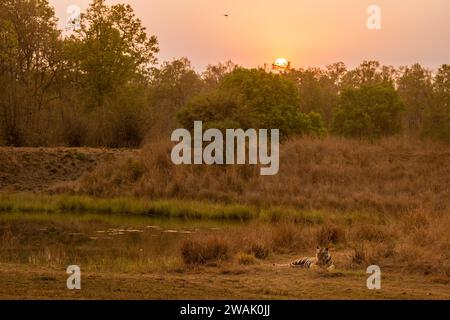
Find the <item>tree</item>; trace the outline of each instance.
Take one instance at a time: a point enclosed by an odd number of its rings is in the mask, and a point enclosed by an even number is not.
[[[394,83],[395,79],[395,68],[388,66],[383,66],[377,61],[364,61],[360,66],[353,70],[348,71],[343,77],[341,82],[342,88],[359,88],[365,85],[376,84],[382,82]]]
[[[398,133],[401,129],[401,113],[403,106],[395,89],[390,83],[383,82],[376,84],[368,84],[364,85],[360,88],[348,88],[343,91],[340,97],[340,102],[335,114],[333,125],[333,131],[338,134],[349,137],[374,139]]]
[[[323,119],[326,126],[329,127],[332,121],[333,109],[337,106],[338,91],[337,80],[329,76],[327,72],[320,69],[313,68],[309,68],[305,70],[301,69],[298,70],[292,69],[285,76],[293,80],[297,84],[300,96],[299,103],[300,111],[305,113],[314,112],[320,114]]]
[[[205,83],[206,90],[212,90],[216,88],[224,77],[228,74],[235,70],[235,69],[239,67],[230,60],[229,60],[224,63],[220,63],[216,65],[208,65],[206,69],[202,74],[202,78]]]
[[[445,64],[439,68],[434,80],[433,93],[433,102],[425,113],[425,117],[423,134],[426,136],[448,142],[450,142],[450,66]]]
[[[433,95],[432,76],[430,71],[417,64],[415,64],[410,67],[402,67],[400,70],[402,74],[398,80],[398,92],[405,106],[404,119],[404,127],[410,135],[419,135],[423,129],[424,113],[432,106]]]
[[[222,128],[255,128],[280,129],[281,134],[286,137],[290,135],[307,133],[324,134],[320,116],[314,113],[311,117],[300,112],[298,107],[299,103],[299,96],[295,83],[285,77],[258,69],[249,69],[237,68],[222,79],[219,84],[218,89],[208,94],[197,96],[190,100],[184,108],[179,112],[178,117],[181,123],[187,128],[191,128],[195,120],[202,120],[207,127]]]
[[[127,84],[149,78],[151,66],[156,62],[155,55],[159,50],[156,36],[148,36],[141,22],[135,15],[131,6],[120,4],[114,5],[110,7],[105,4],[105,0],[94,0],[85,14],[81,15],[80,27],[70,39],[72,51],[70,57],[76,60],[71,62],[79,67],[80,80],[83,91],[91,98],[87,106],[93,109],[103,107],[106,97],[114,92],[120,87]]]
[[[49,5],[47,0],[3,0],[0,4],[0,93],[2,97],[0,101],[0,134],[8,145],[22,145],[33,133],[36,124],[39,124],[42,111],[56,98],[53,86],[56,76],[60,69],[60,43],[59,39],[60,33],[56,27],[56,20],[53,9]]]
[[[161,125],[159,129],[164,131],[173,129],[176,124],[176,113],[187,103],[189,99],[201,92],[204,86],[202,80],[192,67],[190,61],[185,57],[180,59],[176,59],[170,62],[164,62],[161,68],[153,70],[150,84],[149,93],[150,104],[152,109],[153,117],[155,122]]]
[[[328,77],[332,81],[334,85],[338,90],[339,91],[342,86],[342,82],[344,78],[347,73],[347,69],[346,65],[342,62],[338,62],[327,66],[326,69],[326,73]]]
[[[81,15],[80,22],[80,28],[65,41],[64,50],[66,61],[66,78],[70,80],[78,90],[77,94],[70,93],[65,95],[66,100],[76,99],[68,103],[72,106],[72,113],[79,114],[85,112],[90,112],[89,122],[96,122],[89,144],[115,146],[119,145],[132,146],[138,145],[143,138],[138,132],[146,131],[141,127],[149,125],[147,119],[131,115],[131,110],[141,115],[146,107],[145,101],[141,99],[136,99],[130,95],[146,96],[146,84],[150,78],[152,66],[156,63],[155,55],[159,50],[156,36],[148,36],[141,22],[136,16],[131,6],[122,4],[107,6],[104,0],[93,0],[86,13]],[[123,139],[117,136],[117,132],[122,132]],[[130,137],[137,138],[134,142],[130,141]],[[65,123],[75,121],[69,118]],[[118,103],[125,100],[129,103]]]

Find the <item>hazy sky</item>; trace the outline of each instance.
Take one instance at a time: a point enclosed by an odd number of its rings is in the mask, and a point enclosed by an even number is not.
[[[157,55],[160,61],[169,60],[173,58],[188,57],[199,72],[207,65],[230,59],[236,63],[249,67],[271,63],[278,57],[285,57],[297,67],[314,66],[323,66],[340,60],[352,67],[367,59],[376,59],[385,64],[400,65],[418,63],[434,68],[444,63],[450,63],[450,0],[219,0],[111,0],[107,3],[130,3],[150,33],[158,36],[161,52]],[[66,9],[71,5],[78,5],[84,11],[91,0],[49,0],[55,8],[62,26],[69,16]],[[381,9],[381,30],[369,30],[365,24],[369,15],[365,12],[370,4],[378,5]],[[223,14],[229,14],[228,18]]]

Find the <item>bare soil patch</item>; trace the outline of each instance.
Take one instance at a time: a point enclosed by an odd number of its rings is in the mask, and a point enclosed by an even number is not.
[[[70,182],[76,180],[85,173],[92,171],[99,163],[108,163],[122,156],[134,153],[136,151],[123,149],[69,148],[22,148],[0,147],[0,191],[8,191],[12,192],[23,191],[31,191],[35,192],[50,191],[52,187],[58,184]]]

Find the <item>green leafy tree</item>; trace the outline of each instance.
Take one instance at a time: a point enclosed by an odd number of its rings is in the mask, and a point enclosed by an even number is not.
[[[433,91],[431,71],[424,68],[418,64],[415,64],[410,67],[402,67],[400,70],[402,73],[398,80],[398,91],[405,106],[404,119],[404,127],[409,135],[419,135],[423,128],[424,117],[426,110],[430,109],[433,102]]]
[[[106,5],[105,0],[93,0],[86,13],[81,15],[80,26],[64,43],[65,69],[65,80],[72,84],[72,90],[63,90],[65,99],[71,107],[70,116],[66,121],[65,125],[69,130],[68,141],[89,140],[88,144],[94,145],[123,146],[138,145],[143,138],[138,132],[145,132],[150,122],[144,114],[147,107],[145,99],[136,99],[133,95],[146,96],[146,85],[150,78],[152,68],[156,61],[155,54],[159,51],[156,37],[148,35],[140,20],[136,16],[130,5],[119,4],[110,6]],[[86,114],[90,113],[87,121],[92,130],[85,130],[90,132],[90,137],[77,137],[83,119],[73,116]],[[74,132],[76,137],[70,137]],[[74,95],[73,89],[78,90]],[[136,138],[133,143],[132,137]]]
[[[149,77],[151,67],[156,61],[155,54],[159,51],[156,37],[147,35],[146,31],[141,22],[135,15],[131,6],[122,4],[107,6],[104,0],[94,0],[85,14],[81,15],[80,27],[69,40],[69,57],[73,59],[72,64],[77,67],[78,77],[84,92],[89,97],[88,106],[92,108],[99,108],[104,106],[105,99],[119,88],[132,82],[140,81]]]
[[[330,126],[332,121],[333,109],[337,106],[338,92],[338,88],[336,84],[337,80],[330,77],[326,71],[314,68],[310,68],[305,70],[301,69],[297,70],[291,69],[285,76],[293,80],[297,84],[299,92],[299,103],[300,111],[307,113],[312,112],[320,114],[324,120],[324,124],[328,127]]]
[[[433,102],[426,111],[425,116],[424,129],[423,134],[426,136],[448,142],[450,142],[450,66],[445,64],[440,67],[435,77],[433,89]]]
[[[341,85],[341,89],[350,88],[359,88],[365,85],[370,85],[375,84],[383,82],[395,83],[396,71],[393,67],[389,66],[383,66],[377,61],[365,61],[355,69],[347,72],[345,74],[342,78]]]
[[[298,91],[294,82],[280,75],[269,73],[260,69],[249,69],[238,68],[225,76],[219,84],[218,89],[208,94],[194,97],[187,104],[178,115],[180,122],[186,127],[191,128],[195,120],[201,120],[205,122],[207,127],[224,128],[277,128],[285,136],[296,134],[309,133],[324,134],[320,115],[314,113],[312,117],[299,111],[299,98]]]
[[[333,83],[336,88],[340,89],[342,85],[343,80],[348,71],[346,65],[342,62],[338,62],[327,66],[326,69],[326,74],[328,77]]]
[[[333,125],[333,131],[338,134],[349,137],[375,139],[400,132],[401,128],[401,114],[403,106],[399,97],[392,84],[384,82],[376,84],[368,84],[364,85],[360,88],[347,88],[341,93],[339,106],[336,110]]]

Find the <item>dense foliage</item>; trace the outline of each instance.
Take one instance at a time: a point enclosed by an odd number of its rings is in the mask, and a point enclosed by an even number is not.
[[[218,88],[205,95],[194,96],[178,114],[181,124],[187,127],[191,127],[194,121],[200,119],[206,122],[207,127],[224,129],[229,128],[277,128],[285,136],[308,133],[322,135],[325,130],[319,114],[313,113],[309,115],[301,112],[298,106],[300,101],[299,94],[294,82],[278,74],[270,73],[260,69],[251,69],[237,68],[222,79],[218,84]]]
[[[327,133],[369,139],[396,134],[430,138],[450,142],[450,65],[442,65],[435,73],[417,64],[396,68],[382,65],[376,61],[364,61],[359,67],[349,70],[341,61],[325,68],[291,69],[279,74],[263,68],[245,69],[237,66],[230,61],[210,66],[201,74],[195,71],[186,57],[157,65],[158,42],[156,37],[148,33],[129,5],[118,4],[110,6],[103,0],[94,0],[80,19],[79,27],[71,31],[58,30],[54,11],[47,0],[1,0],[0,5],[0,145],[25,146],[88,146],[133,147],[141,145],[145,140],[169,135],[172,130],[180,126],[191,127],[194,120],[203,120],[208,127],[279,128],[284,136],[303,134],[321,136]]]
[[[338,106],[335,110],[335,116],[333,124],[333,131],[338,134],[349,137],[367,138],[371,139],[394,134],[400,132],[401,128],[401,113],[403,106],[398,94],[390,83],[386,83],[364,85],[360,88],[347,88],[341,93]]]

